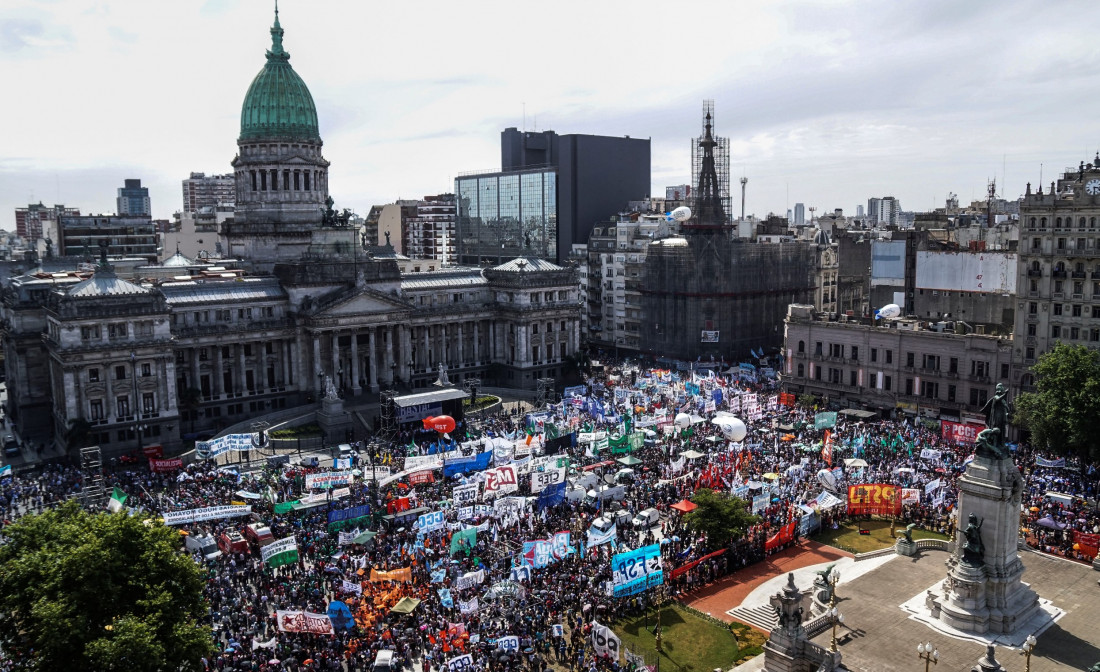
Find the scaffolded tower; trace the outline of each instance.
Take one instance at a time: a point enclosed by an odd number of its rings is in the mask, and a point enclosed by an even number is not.
[[[703,124],[702,133],[699,137],[692,139],[692,183],[696,188],[692,209],[694,213],[698,213],[701,206],[700,199],[706,196],[698,187],[703,179],[709,179],[704,173],[709,171],[708,164],[713,166],[714,188],[712,192],[716,194],[721,206],[721,210],[727,218],[732,211],[732,205],[730,193],[730,170],[729,137],[712,137],[712,131],[714,124],[714,100],[704,100],[702,120]],[[713,160],[708,161],[708,153]],[[723,219],[721,224],[725,224],[727,220]]]
[[[99,446],[80,448],[80,461],[83,480],[82,495],[84,507],[92,511],[101,510],[106,504],[106,493],[103,479],[101,450]]]

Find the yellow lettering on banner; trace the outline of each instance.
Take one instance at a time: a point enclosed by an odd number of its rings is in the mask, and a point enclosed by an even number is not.
[[[231,503],[232,505],[241,506],[245,505],[245,502],[241,501],[231,501]]]

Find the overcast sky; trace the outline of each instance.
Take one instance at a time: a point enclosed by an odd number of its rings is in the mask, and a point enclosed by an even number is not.
[[[1095,0],[1053,3],[1008,1],[712,2],[584,1],[282,0],[279,11],[291,62],[316,100],[336,205],[365,213],[372,204],[450,191],[457,173],[500,167],[499,133],[505,127],[652,138],[652,192],[690,181],[690,139],[700,133],[702,100],[715,100],[717,134],[730,138],[733,179],[748,176],[748,213],[784,212],[798,201],[825,211],[840,207],[851,213],[870,196],[895,195],[907,211],[940,207],[949,191],[965,202],[982,196],[991,177],[1005,197],[1018,197],[1027,181],[1049,183],[1058,171],[1093,158],[1100,144],[1100,9]],[[0,228],[14,229],[13,208],[39,201],[79,207],[85,212],[114,212],[116,190],[126,178],[140,178],[151,190],[154,216],[166,218],[181,207],[180,181],[192,171],[230,172],[244,93],[264,62],[273,15],[271,0],[3,0],[0,4]]]

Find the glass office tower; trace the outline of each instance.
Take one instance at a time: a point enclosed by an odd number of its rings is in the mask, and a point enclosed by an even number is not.
[[[557,257],[558,249],[556,190],[557,170],[544,168],[534,170],[466,175],[455,178],[457,209],[456,230],[459,241],[459,263],[466,265],[495,265],[517,257],[533,257],[554,261]]]

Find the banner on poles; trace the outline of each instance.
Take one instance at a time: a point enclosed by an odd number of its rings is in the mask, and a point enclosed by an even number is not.
[[[298,561],[298,549],[296,543],[295,537],[291,536],[286,538],[278,540],[261,548],[261,553],[262,561],[273,567],[277,567],[293,563]]]
[[[618,597],[623,597],[640,593],[650,587],[663,584],[664,578],[659,545],[654,544],[630,551],[617,554],[612,557],[611,564],[613,575],[613,596]]]
[[[197,522],[251,515],[251,505],[225,505],[219,506],[163,513],[164,524],[169,526]]]
[[[899,515],[901,511],[901,500],[896,486],[888,484],[862,484],[849,486],[848,497],[848,515]]]
[[[321,614],[303,611],[277,610],[277,617],[278,629],[283,632],[304,632],[314,634],[333,635],[334,631],[331,620],[327,614]]]

